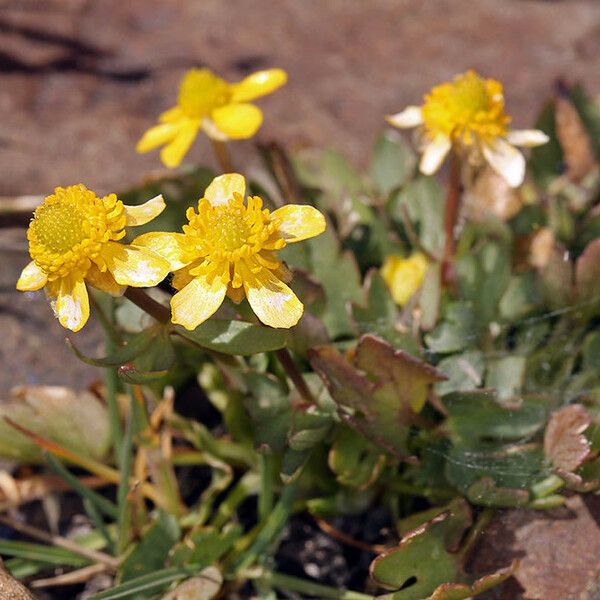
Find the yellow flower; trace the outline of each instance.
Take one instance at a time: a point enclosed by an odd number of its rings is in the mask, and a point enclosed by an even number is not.
[[[20,291],[34,291],[44,287],[62,326],[76,332],[85,325],[89,316],[89,301],[86,283],[114,295],[122,294],[126,286],[147,287],[158,284],[169,273],[169,263],[150,249],[116,242],[125,236],[125,227],[145,224],[161,213],[165,206],[162,196],[158,196],[139,206],[125,206],[113,193],[99,199],[94,192],[81,184],[63,188],[57,187],[35,211],[27,232],[31,261],[23,270],[16,286]]]
[[[229,139],[244,139],[252,137],[261,126],[263,118],[261,110],[249,101],[270,93],[286,83],[287,75],[283,69],[271,69],[257,72],[236,83],[228,83],[206,68],[189,70],[181,82],[177,106],[163,113],[159,118],[160,124],[149,129],[137,144],[137,152],[144,153],[164,145],[160,156],[165,166],[172,168],[180,164],[201,129],[211,138],[222,141]]]
[[[261,198],[254,196],[244,202],[245,180],[241,174],[224,174],[213,180],[198,203],[197,210],[189,208],[187,212],[188,224],[183,227],[183,233],[154,232],[145,234],[134,240],[134,244],[141,245],[152,249],[169,260],[176,271],[172,284],[179,290],[171,299],[172,321],[192,330],[211,316],[221,305],[226,295],[237,303],[246,297],[254,312],[264,324],[278,328],[290,328],[298,322],[303,312],[303,306],[292,290],[283,282],[290,280],[290,271],[276,256],[276,251],[292,243],[315,236],[323,232],[326,226],[324,216],[314,207],[306,205],[286,205],[272,212],[264,208]]]
[[[381,274],[388,286],[392,295],[393,300],[400,306],[404,306],[417,290],[421,287],[428,265],[428,261],[424,254],[418,252],[414,252],[407,258],[396,255],[391,255],[386,258],[381,269]]]
[[[455,77],[453,81],[436,86],[426,95],[422,106],[409,106],[399,113],[386,117],[389,123],[400,128],[419,127],[422,156],[419,169],[427,176],[436,172],[453,145],[460,150],[467,150],[472,160],[478,161],[481,156],[514,188],[523,182],[525,171],[525,159],[514,146],[532,147],[546,143],[549,138],[540,130],[511,130],[507,127],[511,119],[504,111],[504,99],[502,84],[492,79],[484,79],[471,69],[465,73]]]

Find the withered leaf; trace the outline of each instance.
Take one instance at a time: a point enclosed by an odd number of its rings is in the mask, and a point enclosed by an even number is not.
[[[591,417],[583,406],[574,404],[563,408],[551,415],[544,435],[544,452],[556,468],[571,472],[577,469],[586,459],[590,453],[590,445],[583,433],[592,422]]]

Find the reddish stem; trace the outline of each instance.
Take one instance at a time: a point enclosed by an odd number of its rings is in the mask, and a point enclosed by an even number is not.
[[[442,278],[444,283],[451,284],[454,280],[454,260],[456,247],[455,238],[455,229],[460,209],[461,189],[460,177],[461,173],[460,157],[455,150],[451,155],[451,159],[450,172],[446,197],[444,221],[445,239],[445,244],[443,261],[442,266]]]

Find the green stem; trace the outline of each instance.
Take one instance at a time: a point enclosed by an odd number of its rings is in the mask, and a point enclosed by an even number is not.
[[[273,510],[268,516],[262,527],[257,533],[254,541],[248,549],[233,568],[234,571],[243,571],[250,567],[264,552],[272,541],[280,532],[288,520],[291,513],[294,500],[297,488],[297,481],[284,488],[281,498]]]
[[[469,532],[459,552],[462,557],[467,557],[470,552],[471,551],[481,535],[489,524],[495,513],[495,510],[491,508],[487,508],[482,511],[477,520]]]
[[[258,508],[259,520],[263,521],[271,512],[273,508],[273,456],[269,454],[260,453],[258,458],[260,481],[260,492],[258,500]]]
[[[105,373],[106,398],[108,409],[113,450],[115,461],[119,460],[121,449],[121,442],[123,434],[118,405],[117,397],[119,386],[118,372],[116,368],[106,368]],[[105,336],[105,348],[107,356],[112,354],[116,348],[115,341],[110,333],[112,328],[107,326]],[[109,307],[108,323],[114,327],[115,317],[114,313],[115,309],[115,301],[111,296]]]
[[[322,599],[347,600],[375,600],[374,596],[353,591],[347,590],[341,590],[292,576],[271,572],[259,574],[256,578],[268,584],[286,591],[297,592]]]

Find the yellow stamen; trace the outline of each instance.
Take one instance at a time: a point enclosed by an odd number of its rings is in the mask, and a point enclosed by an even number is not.
[[[439,135],[444,135],[467,146],[472,145],[477,138],[484,141],[505,135],[510,118],[504,111],[504,102],[502,86],[499,82],[492,79],[483,79],[471,70],[458,76],[451,82],[434,87],[426,97],[422,110],[425,128],[430,136],[434,138]]]

